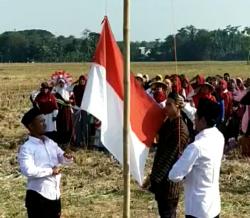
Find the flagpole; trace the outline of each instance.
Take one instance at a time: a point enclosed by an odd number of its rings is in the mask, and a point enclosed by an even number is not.
[[[123,218],[129,218],[130,216],[130,150],[128,142],[128,133],[130,125],[130,0],[124,0],[124,12],[123,29],[124,51],[124,116],[123,139],[123,166],[124,188],[124,192],[123,213]]]

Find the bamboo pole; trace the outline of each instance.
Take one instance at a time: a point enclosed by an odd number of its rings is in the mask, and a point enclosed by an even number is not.
[[[130,150],[128,142],[128,134],[130,123],[130,0],[124,0],[124,18],[123,29],[124,51],[124,115],[123,138],[123,166],[124,188],[124,192],[123,213],[123,217],[125,218],[129,218],[130,216]]]

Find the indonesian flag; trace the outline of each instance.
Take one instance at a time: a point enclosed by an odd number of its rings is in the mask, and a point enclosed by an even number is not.
[[[123,58],[119,48],[115,40],[109,24],[108,18],[105,16],[103,23],[103,27],[95,53],[94,60],[88,75],[88,80],[82,101],[81,108],[96,117],[101,121],[101,141],[103,144],[114,156],[122,165],[123,161],[123,109],[124,99],[123,76]],[[130,164],[131,174],[140,185],[143,183],[144,171],[145,164],[148,154],[149,148],[153,142],[154,138],[164,119],[164,114],[161,108],[150,98],[131,74],[131,88],[130,92],[131,96],[131,112],[129,132],[130,160]]]

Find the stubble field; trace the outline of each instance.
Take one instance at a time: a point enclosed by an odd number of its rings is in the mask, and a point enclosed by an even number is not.
[[[40,83],[49,79],[50,75],[56,70],[64,69],[65,71],[70,72],[75,80],[83,73],[87,73],[90,64],[74,63],[76,64],[61,63],[59,64],[0,64],[0,217],[26,217],[26,213],[24,205],[25,189],[26,179],[20,174],[17,163],[16,156],[19,146],[25,139],[27,132],[19,122],[23,114],[31,105],[29,101],[29,96],[32,90],[39,88]],[[62,195],[63,217],[122,217],[122,200],[123,192],[122,169],[109,155],[101,152],[89,150],[82,150],[75,152],[76,160],[72,166],[63,169],[62,188]],[[227,160],[223,161],[221,175],[222,217],[235,217],[239,218],[250,217],[250,171],[249,160],[239,158],[237,149],[230,156]],[[222,74],[227,72],[234,76],[250,77],[250,66],[243,62],[182,62],[178,64],[178,72],[187,74],[189,78],[197,74],[210,75]],[[152,195],[142,190],[136,183],[132,181],[131,190],[131,217],[141,218],[153,217],[157,217],[157,208]],[[171,63],[132,63],[132,71],[135,73],[146,73],[152,76],[156,74],[162,74],[162,75],[175,73],[175,64]],[[179,207],[179,216],[183,218],[183,195]],[[151,153],[147,166],[147,172],[149,171],[152,161],[152,155]]]

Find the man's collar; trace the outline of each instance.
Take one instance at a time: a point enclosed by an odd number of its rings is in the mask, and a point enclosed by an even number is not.
[[[43,134],[42,139],[29,135],[29,140],[30,140],[35,143],[40,143],[38,144],[43,143],[49,139],[49,138],[44,135]]]
[[[212,133],[214,131],[215,127],[212,127],[204,129],[197,134],[195,138],[196,139],[197,139],[205,135]]]

